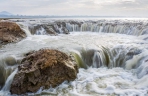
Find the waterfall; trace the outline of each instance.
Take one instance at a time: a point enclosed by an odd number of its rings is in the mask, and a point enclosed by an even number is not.
[[[92,67],[97,68],[103,65],[102,62],[101,56],[100,56],[99,52],[95,52],[93,58]]]
[[[17,23],[20,27],[26,34],[27,36],[31,36],[31,32],[30,32],[27,24],[23,23]]]
[[[77,20],[77,21],[66,20],[60,21],[56,20],[52,22],[48,21],[46,21],[46,23],[42,21],[40,21],[40,23],[30,23],[22,22],[17,24],[20,24],[22,29],[26,32],[27,36],[34,35],[42,35],[54,33],[61,34],[67,34],[69,32],[94,32],[111,33],[115,33],[131,35],[139,36],[141,35],[148,34],[148,27],[147,23],[140,21],[142,22],[137,21],[133,22],[133,21],[115,21],[117,20],[109,21],[102,21],[104,22],[97,20],[99,21],[84,21],[82,22]]]
[[[2,89],[1,91],[9,91],[10,90],[10,86],[14,77],[17,72],[18,69],[16,68],[10,75],[7,79],[5,83],[5,85]]]
[[[138,67],[139,62],[138,61],[142,58],[144,58],[146,56],[144,52],[142,53],[141,49],[133,48],[128,48],[124,46],[125,47],[121,46],[116,46],[118,47],[111,48],[111,49],[103,47],[93,50],[94,49],[90,50],[91,49],[87,50],[83,50],[79,51],[79,54],[78,52],[74,53],[78,56],[74,55],[75,58],[78,62],[80,64],[79,67],[85,68],[86,65],[88,69],[90,67],[96,68],[105,67],[112,68],[117,67],[121,67],[127,69],[138,68],[139,66]],[[135,58],[135,56],[137,60],[132,59]],[[87,64],[85,65],[81,66],[83,65],[81,64]],[[132,63],[133,62],[134,63],[133,65]],[[138,57],[139,59],[137,59]],[[129,62],[131,61],[132,61],[132,62]],[[134,62],[133,61],[136,61]],[[135,66],[136,65],[138,66]]]
[[[31,34],[28,28],[28,26],[22,28],[26,34],[28,36],[32,35]]]
[[[4,84],[10,75],[14,70],[14,68],[15,70],[19,61],[17,60],[16,59],[14,56],[0,56],[0,78],[1,76],[0,83],[0,87],[4,87],[2,86],[6,84]]]
[[[59,86],[54,89],[55,95],[63,96],[76,95],[100,95],[113,95],[118,96],[123,95],[147,96],[148,86],[147,78],[148,72],[148,25],[146,21],[114,20],[82,20],[84,21],[76,20],[53,20],[52,22],[49,20],[43,20],[43,21],[39,19],[40,22],[33,21],[25,22],[18,23],[20,27],[24,30],[29,37],[17,43],[13,43],[0,47],[0,75],[1,79],[0,80],[0,95],[11,95],[9,94],[4,94],[9,92],[9,89],[14,76],[17,72],[17,67],[18,65],[24,57],[24,54],[34,50],[38,50],[44,48],[54,49],[59,50],[69,55],[69,54],[73,56],[77,63],[79,67],[79,72],[75,81],[69,82],[64,82]],[[52,89],[42,90],[42,88],[39,92],[30,94],[37,95],[53,95]],[[51,36],[48,34],[61,34],[57,36]],[[65,36],[69,32],[71,33]],[[24,94],[28,95],[29,93]]]
[[[135,25],[131,23],[131,25],[125,24],[117,25],[119,24],[114,25],[116,24],[102,24],[98,23],[96,24],[84,22],[80,27],[76,24],[73,24],[67,23],[67,27],[66,25],[67,29],[71,32],[74,31],[78,31],[85,32],[83,31],[87,32],[86,31],[92,32],[96,32],[111,33],[117,33],[130,35],[134,35],[138,36],[141,35],[148,34],[148,26],[143,25],[143,27],[141,24],[141,26],[137,24],[138,25]]]
[[[37,30],[35,34],[38,35],[46,35],[46,30],[42,27],[38,30]]]

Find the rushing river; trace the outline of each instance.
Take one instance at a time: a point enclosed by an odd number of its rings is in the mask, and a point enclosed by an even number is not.
[[[20,42],[8,44],[0,48],[0,96],[11,95],[9,91],[12,80],[17,71],[17,67],[20,63],[21,59],[22,59],[24,54],[30,51],[34,50],[38,50],[42,48],[46,48],[55,49],[62,51],[68,54],[73,54],[78,64],[79,68],[79,72],[75,81],[68,82],[66,81],[56,88],[52,88],[44,90],[40,89],[37,93],[26,93],[26,95],[42,95],[65,96],[125,96],[148,96],[148,33],[148,22],[145,20],[141,21],[137,20],[123,22],[118,24],[120,20],[116,21],[117,20],[109,21],[99,21],[99,23],[88,21],[80,25],[78,23],[74,24],[68,23],[66,20],[65,26],[70,32],[70,34],[63,34],[58,34],[58,36],[53,36],[47,35],[45,30],[41,25],[41,28],[37,30],[33,36],[28,27],[28,22],[31,24],[36,24],[33,22],[37,22],[40,24],[47,24],[47,21],[27,21],[25,22],[18,22],[22,28],[28,36]],[[60,33],[63,33],[61,29],[57,28]],[[107,25],[101,22],[110,22]],[[110,23],[114,24],[114,26],[111,26]],[[131,22],[135,22],[130,25]]]

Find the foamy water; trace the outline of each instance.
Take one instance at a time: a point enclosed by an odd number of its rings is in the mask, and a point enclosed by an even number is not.
[[[144,87],[144,89],[141,85],[141,88],[137,88],[138,80],[134,70],[125,70],[121,68],[115,68],[111,69],[103,68],[90,68],[86,70],[84,69],[79,69],[79,73],[76,80],[72,82],[69,83],[65,82],[55,89],[51,89],[53,88],[39,92],[35,94],[52,94],[60,96],[96,96],[105,95],[103,96],[109,95],[113,95],[118,96],[116,95],[125,96],[137,96],[135,95],[141,96],[145,96],[147,95],[147,91],[148,89]]]

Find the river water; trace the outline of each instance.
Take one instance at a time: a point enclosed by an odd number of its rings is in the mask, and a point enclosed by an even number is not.
[[[12,80],[17,71],[17,67],[20,63],[21,59],[22,59],[24,54],[30,51],[34,50],[38,50],[42,48],[46,48],[55,49],[62,51],[68,54],[73,54],[78,64],[79,68],[79,72],[77,76],[76,80],[69,82],[66,81],[57,87],[44,90],[43,91],[41,87],[36,93],[26,93],[26,95],[36,95],[71,96],[130,96],[148,96],[148,74],[147,76],[148,70],[148,33],[147,20],[140,20],[138,19],[134,20],[126,20],[126,22],[122,20],[118,20],[106,21],[102,20],[100,26],[98,23],[92,23],[92,21],[86,21],[80,26],[77,24],[71,24],[66,21],[66,27],[70,32],[70,34],[59,34],[55,36],[46,35],[45,29],[37,30],[36,32],[41,34],[32,34],[28,28],[29,24],[35,24],[34,22],[42,23],[47,24],[47,20],[32,20],[34,21],[25,20],[22,22],[16,22],[23,25],[22,29],[26,31],[27,36],[28,37],[17,43],[13,43],[3,46],[0,50],[0,88],[1,86],[0,92],[0,96],[11,95],[9,91]],[[116,24],[116,28],[112,27],[112,26],[102,22],[108,22],[114,24]],[[82,20],[77,20],[77,22],[82,22]],[[140,29],[138,26],[142,27],[144,29]],[[116,23],[120,21],[121,23]]]

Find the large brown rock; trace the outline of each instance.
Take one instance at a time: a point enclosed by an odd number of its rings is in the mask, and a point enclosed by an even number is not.
[[[20,40],[25,37],[26,37],[25,31],[24,33],[19,26],[15,23],[6,21],[0,21],[0,43],[3,43],[16,42]]]
[[[28,53],[24,59],[22,61],[22,65],[18,66],[18,72],[15,76],[11,85],[11,87],[10,92],[13,94],[22,94],[28,92],[35,92],[41,87],[45,88],[46,89],[52,87],[50,86],[55,87],[62,83],[62,82],[66,80],[69,81],[75,80],[75,79],[77,76],[78,70],[77,65],[75,61],[72,57],[73,56],[69,56],[62,52],[55,50],[45,49],[41,49],[41,50],[33,52]]]

